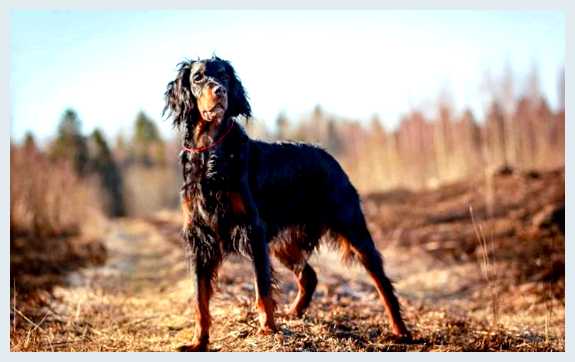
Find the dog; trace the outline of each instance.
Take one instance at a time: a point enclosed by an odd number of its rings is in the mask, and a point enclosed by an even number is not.
[[[239,253],[249,257],[254,267],[256,299],[261,334],[275,332],[274,313],[276,306],[272,295],[273,273],[270,255],[274,256],[294,274],[299,291],[289,313],[300,318],[310,303],[317,284],[317,274],[307,261],[325,234],[342,251],[345,258],[360,261],[373,280],[391,323],[393,334],[401,338],[411,338],[401,315],[400,306],[391,282],[384,272],[382,257],[376,248],[366,225],[358,193],[337,161],[320,147],[303,143],[287,142],[269,143],[250,139],[237,120],[251,117],[251,110],[245,90],[229,61],[213,56],[208,59],[183,61],[178,66],[177,77],[166,86],[164,111],[173,121],[174,127],[183,131],[183,147],[180,157],[184,183],[181,190],[182,211],[184,216],[183,235],[195,288],[195,332],[193,342],[181,347],[180,351],[206,351],[208,346],[210,322],[209,303],[218,269],[225,255]]]

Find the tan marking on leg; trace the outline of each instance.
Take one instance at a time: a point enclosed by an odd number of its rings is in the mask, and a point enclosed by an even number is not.
[[[276,329],[274,318],[274,311],[276,306],[275,302],[271,296],[263,297],[257,296],[257,305],[259,313],[260,329],[260,333],[264,334],[268,334],[273,333]]]

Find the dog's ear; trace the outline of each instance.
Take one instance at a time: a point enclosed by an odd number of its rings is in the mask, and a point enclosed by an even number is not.
[[[228,107],[228,117],[235,117],[241,115],[245,116],[247,118],[251,117],[251,108],[247,98],[247,95],[245,91],[241,82],[237,76],[232,66],[228,61],[217,58],[218,60],[222,61],[225,65],[226,70],[230,79]]]
[[[173,118],[173,123],[174,127],[178,128],[183,125],[185,125],[188,120],[193,122],[193,113],[196,107],[195,105],[196,101],[191,91],[190,84],[190,78],[191,68],[194,61],[185,61],[178,64],[178,73],[176,79],[168,83],[165,94],[165,106],[162,113],[163,116],[168,110],[168,116]]]

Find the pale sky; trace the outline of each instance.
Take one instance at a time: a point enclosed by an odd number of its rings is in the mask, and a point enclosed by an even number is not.
[[[387,127],[395,127],[401,115],[415,108],[430,108],[442,92],[448,91],[457,112],[469,105],[480,119],[486,99],[482,87],[486,73],[501,74],[506,64],[511,65],[519,92],[528,73],[536,66],[539,73],[542,90],[553,108],[558,105],[558,77],[565,60],[565,18],[561,12],[513,11],[388,11],[384,10],[340,11],[181,11],[16,11],[11,13],[10,85],[11,105],[11,136],[19,141],[28,129],[41,139],[53,136],[64,109],[71,107],[79,113],[85,134],[99,126],[109,138],[120,132],[129,135],[136,115],[141,109],[157,122],[164,136],[173,136],[169,121],[161,122],[165,86],[175,75],[176,64],[185,58],[210,57],[213,53],[232,62],[248,93],[255,118],[272,128],[279,113],[284,112],[290,120],[297,120],[319,104],[330,114],[351,119],[367,121],[377,114]]]

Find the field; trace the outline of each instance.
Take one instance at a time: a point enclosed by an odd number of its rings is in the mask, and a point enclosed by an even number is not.
[[[295,285],[288,271],[277,265],[279,279],[277,323],[280,331],[272,336],[258,336],[250,262],[238,257],[228,258],[220,273],[217,292],[211,303],[213,322],[210,350],[215,351],[565,351],[564,258],[564,170],[524,173],[503,169],[490,177],[447,185],[431,191],[412,192],[401,190],[363,195],[363,205],[372,234],[384,256],[386,272],[394,279],[414,341],[407,344],[394,342],[382,306],[365,272],[358,265],[346,266],[340,263],[337,251],[322,248],[310,261],[318,272],[319,284],[311,306],[303,319],[288,320],[283,312],[296,293]],[[19,270],[11,294],[11,351],[172,351],[192,338],[193,318],[191,287],[179,234],[181,220],[178,212],[164,211],[149,217],[113,219],[101,229],[101,238],[108,256],[105,262],[98,257],[103,251],[93,246],[83,248],[99,263],[70,272],[55,270],[60,277],[41,290],[29,294],[20,284],[38,274],[33,268]]]
[[[287,223],[311,218],[290,214],[290,204],[308,205],[331,224],[357,219],[357,207],[344,201],[347,186],[333,161],[305,146],[266,146],[246,141],[237,126],[253,141],[305,143],[320,147],[338,163],[356,189],[373,242],[383,256],[385,273],[393,282],[411,338],[396,338],[369,273],[347,256],[358,252],[348,243],[338,251],[338,240],[324,240],[309,260],[319,280],[306,315],[296,319],[287,313],[299,290],[293,274],[273,257],[276,334],[260,335],[253,263],[239,255],[228,256],[220,269],[212,300],[209,351],[565,351],[565,16],[561,12],[401,11],[250,12],[246,13],[181,11],[124,13],[58,11],[32,12],[22,11],[11,13],[11,71],[10,164],[10,351],[175,351],[192,342],[198,310],[187,252],[206,240],[184,246],[181,209],[197,202],[196,185],[217,206],[215,210],[192,207],[185,216],[206,238],[230,229],[239,249],[247,249],[245,237],[261,226],[244,187],[246,179],[260,215],[278,214]],[[347,223],[330,226],[356,240]],[[278,192],[294,196],[281,203],[273,201]],[[304,230],[321,230],[323,225],[307,225]],[[247,221],[251,226],[228,229]],[[286,246],[285,255],[299,250]],[[181,206],[182,189],[187,203]],[[275,227],[263,218],[268,230]]]

